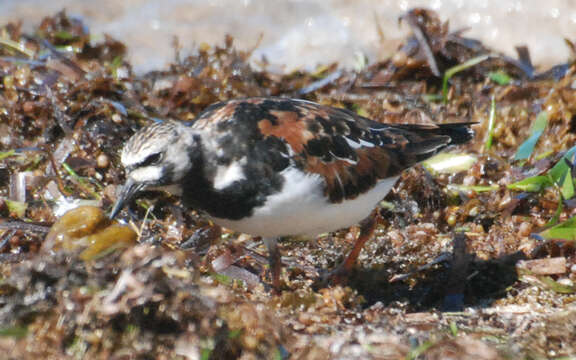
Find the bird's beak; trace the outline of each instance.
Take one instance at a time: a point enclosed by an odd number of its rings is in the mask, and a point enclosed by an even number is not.
[[[109,216],[110,219],[114,219],[115,217],[134,196],[137,192],[141,190],[144,184],[136,183],[128,176],[126,183],[122,188],[114,206]]]

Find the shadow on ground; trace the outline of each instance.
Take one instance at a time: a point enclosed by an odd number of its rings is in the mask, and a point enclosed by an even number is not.
[[[460,273],[450,264],[439,264],[435,268],[424,271],[402,281],[389,282],[390,275],[385,269],[398,268],[398,264],[387,264],[369,269],[357,268],[350,276],[348,285],[365,298],[367,307],[379,302],[386,304],[394,302],[407,303],[407,311],[416,312],[433,310],[450,311],[459,311],[466,307],[485,307],[490,305],[493,301],[506,296],[508,288],[516,282],[518,278],[515,266],[516,262],[526,258],[521,251],[495,259],[487,260],[474,259],[470,261],[467,272]]]

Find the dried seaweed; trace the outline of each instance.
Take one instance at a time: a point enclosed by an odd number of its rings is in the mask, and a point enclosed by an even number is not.
[[[220,45],[200,45],[185,58],[177,53],[170,67],[139,76],[124,59],[127,47],[108,36],[95,44],[83,22],[62,12],[43,20],[33,35],[23,33],[19,24],[7,24],[0,29],[0,240],[0,348],[15,358],[288,358],[479,358],[537,358],[570,356],[575,354],[576,250],[572,235],[575,212],[572,146],[576,139],[576,101],[574,63],[560,64],[542,72],[531,61],[527,47],[518,47],[518,60],[506,57],[450,28],[433,11],[415,8],[402,17],[413,32],[391,58],[351,71],[331,63],[312,72],[272,73],[249,65],[250,51],[236,50],[230,36]],[[117,153],[128,137],[142,125],[166,116],[188,122],[212,102],[242,96],[296,96],[350,109],[362,115],[386,122],[477,121],[475,142],[458,150],[472,161],[464,167],[433,173],[421,167],[407,171],[381,208],[382,218],[374,238],[364,249],[359,266],[345,287],[313,288],[318,273],[339,263],[357,230],[341,231],[307,243],[293,239],[282,242],[287,290],[278,295],[266,291],[266,264],[263,247],[248,236],[219,229],[193,210],[182,210],[176,200],[151,191],[130,209],[140,243],[84,261],[76,253],[46,246],[46,234],[65,208],[87,201],[105,210],[110,207],[123,176]],[[532,134],[530,126],[544,110],[548,121],[521,161],[514,160],[519,148]],[[443,77],[456,67],[446,81],[445,104],[441,103]],[[528,260],[533,272],[524,274],[518,260]],[[474,66],[461,66],[480,57]],[[540,262],[545,269],[533,271]]]

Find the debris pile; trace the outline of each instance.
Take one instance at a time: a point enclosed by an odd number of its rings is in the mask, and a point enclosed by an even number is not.
[[[331,63],[312,72],[272,73],[249,65],[251,52],[236,50],[230,36],[221,45],[200,45],[186,56],[176,43],[174,63],[166,69],[140,75],[125,60],[126,46],[108,36],[94,43],[84,23],[63,13],[44,19],[33,34],[23,33],[18,22],[0,27],[0,334],[0,348],[15,358],[176,358],[364,358],[481,358],[486,359],[560,357],[576,354],[576,200],[574,186],[576,123],[576,74],[573,60],[542,71],[531,63],[528,48],[519,47],[517,60],[492,51],[476,40],[464,37],[465,31],[453,31],[432,11],[415,8],[400,18],[412,32],[394,56],[379,62],[360,61],[353,71]],[[474,142],[405,173],[394,191],[382,202],[380,223],[374,239],[364,249],[359,266],[346,287],[318,288],[314,285],[321,272],[342,260],[357,229],[324,235],[314,242],[288,240],[281,244],[287,269],[283,275],[289,289],[278,295],[267,292],[265,249],[248,236],[217,228],[199,213],[179,207],[175,199],[152,191],[130,207],[131,223],[122,227],[107,222],[102,212],[110,208],[123,175],[117,153],[129,136],[144,124],[164,118],[192,121],[197,113],[213,102],[247,96],[291,96],[342,107],[385,123],[478,121]]]

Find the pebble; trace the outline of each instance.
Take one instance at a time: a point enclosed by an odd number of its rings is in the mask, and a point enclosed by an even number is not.
[[[529,222],[522,222],[519,227],[518,231],[518,235],[523,236],[529,236],[532,230],[532,224]]]
[[[109,166],[110,160],[109,162],[109,157],[105,154],[100,154],[97,158],[97,167],[100,168],[106,168]]]

